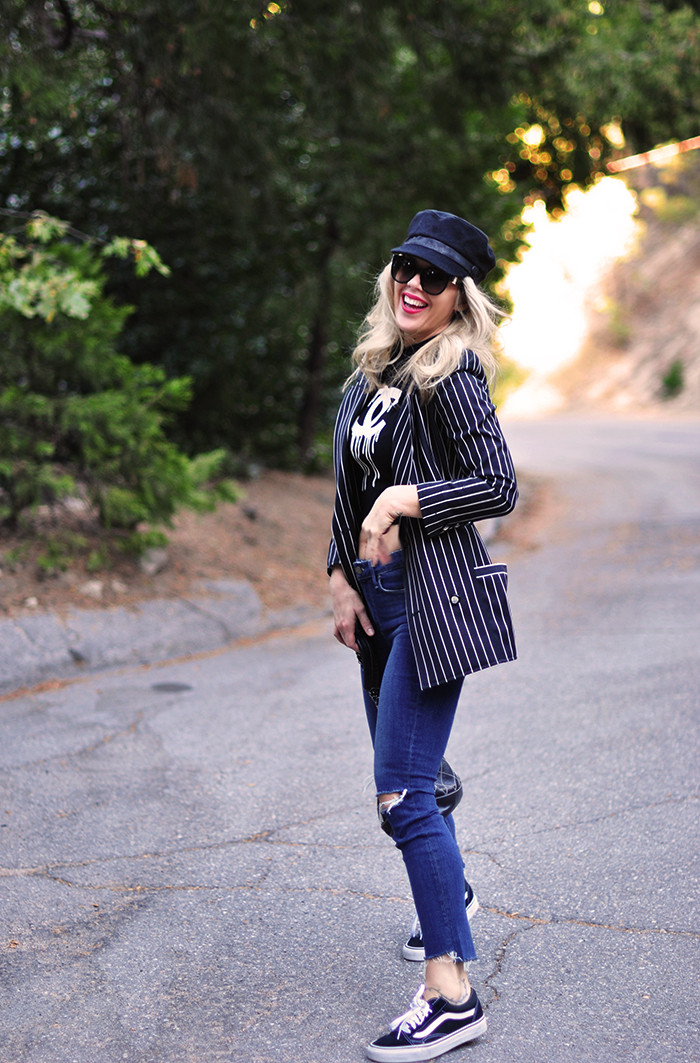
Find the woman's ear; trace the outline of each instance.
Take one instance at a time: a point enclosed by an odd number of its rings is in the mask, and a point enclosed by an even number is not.
[[[470,310],[470,301],[468,289],[468,283],[471,284],[470,278],[465,278],[465,280],[460,283],[456,307],[461,313],[468,313]]]

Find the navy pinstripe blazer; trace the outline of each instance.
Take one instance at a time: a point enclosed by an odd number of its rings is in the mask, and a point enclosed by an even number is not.
[[[395,484],[417,484],[422,518],[402,518],[400,529],[406,569],[408,622],[422,689],[517,657],[507,594],[507,567],[503,564],[493,564],[473,522],[511,512],[518,496],[512,461],[491,403],[484,371],[475,353],[466,350],[461,366],[436,389],[430,401],[422,406],[418,394],[412,393],[402,402],[394,434],[392,468]],[[328,566],[340,564],[349,583],[359,590],[354,572],[361,521],[359,477],[353,474],[349,429],[367,395],[362,380],[351,386],[344,396],[336,422],[334,453],[337,487]]]

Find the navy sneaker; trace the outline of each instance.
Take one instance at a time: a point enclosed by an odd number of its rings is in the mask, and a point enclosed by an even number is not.
[[[441,997],[426,1001],[423,997],[424,986],[421,984],[408,1011],[391,1023],[391,1032],[376,1039],[365,1049],[370,1060],[403,1063],[409,1063],[414,1060],[430,1060],[462,1044],[477,1038],[486,1031],[487,1022],[476,993],[473,989],[464,1003],[456,1005]]]
[[[417,914],[414,919],[409,939],[402,947],[402,954],[405,959],[410,961],[421,962],[425,959],[424,944],[419,920]],[[467,917],[470,921],[479,907],[478,901],[469,883],[465,881],[465,901]]]

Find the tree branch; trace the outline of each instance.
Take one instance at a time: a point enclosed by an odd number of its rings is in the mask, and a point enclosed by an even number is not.
[[[67,51],[70,46],[72,40],[75,23],[67,0],[56,0],[64,21],[64,32],[62,37],[55,45],[57,50],[63,52]]]

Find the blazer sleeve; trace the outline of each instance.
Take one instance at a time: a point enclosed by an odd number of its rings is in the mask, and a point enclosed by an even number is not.
[[[434,397],[433,422],[441,436],[444,449],[450,457],[452,478],[417,484],[424,528],[428,537],[462,524],[506,514],[514,508],[517,498],[517,486],[512,460],[490,399],[485,378],[480,366],[474,373],[468,367],[455,372],[437,388]]]
[[[331,538],[327,559],[327,571],[330,576],[332,570],[335,566],[340,564],[340,556],[334,538]]]

